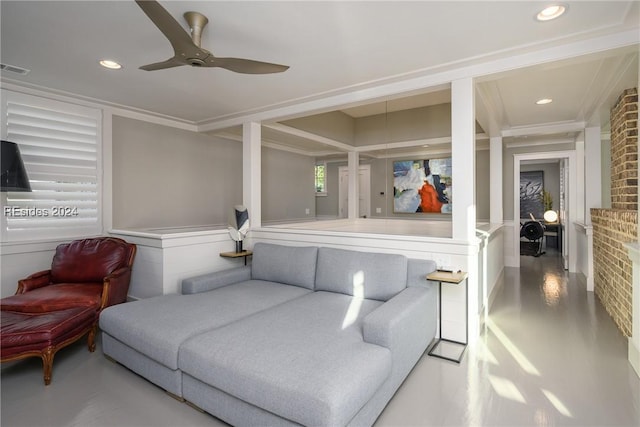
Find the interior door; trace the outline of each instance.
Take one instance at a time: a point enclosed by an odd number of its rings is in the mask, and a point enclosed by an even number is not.
[[[371,216],[370,189],[370,165],[360,165],[358,173],[359,198],[358,205],[359,217],[363,218],[367,218]],[[339,199],[338,216],[341,218],[348,218],[348,190],[349,174],[348,167],[339,167]]]
[[[371,209],[370,198],[371,194],[370,187],[370,165],[361,165],[359,168],[359,183],[358,181],[359,189],[358,193],[359,195],[359,217],[364,218],[369,218],[371,215]]]

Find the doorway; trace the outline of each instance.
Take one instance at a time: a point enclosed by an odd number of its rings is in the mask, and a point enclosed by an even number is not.
[[[371,195],[370,187],[371,177],[370,179],[371,169],[370,165],[360,165],[358,171],[358,217],[363,218],[369,218],[371,215],[371,205],[370,201]],[[348,167],[343,166],[338,169],[339,181],[339,195],[338,218],[348,218],[348,192],[349,172]]]
[[[558,202],[559,215],[562,227],[561,240],[562,238],[561,248],[564,268],[572,272],[577,272],[576,258],[577,244],[575,231],[572,225],[576,220],[577,208],[577,172],[576,155],[574,151],[556,151],[549,152],[522,154],[514,154],[514,173],[513,177],[514,187],[513,207],[514,219],[513,248],[518,248],[520,244],[519,221],[522,216],[520,209],[520,174],[523,164],[554,160],[559,161],[561,166],[560,175],[562,189]],[[514,257],[515,267],[520,267],[520,257]]]

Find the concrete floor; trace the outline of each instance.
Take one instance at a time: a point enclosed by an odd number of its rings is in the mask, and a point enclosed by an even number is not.
[[[595,296],[587,292],[576,276],[563,271],[558,257],[548,254],[539,258],[522,257],[522,269],[505,269],[504,286],[496,298],[480,340],[469,349],[460,365],[424,355],[377,421],[377,426],[640,426],[640,380],[627,361],[627,339],[621,335]],[[41,363],[37,358],[3,364],[1,374],[1,426],[221,426],[225,424],[172,398],[155,386],[121,366],[106,360],[101,354],[99,341],[96,353],[90,354],[82,342],[59,351],[54,364],[52,385],[45,387],[42,382]]]

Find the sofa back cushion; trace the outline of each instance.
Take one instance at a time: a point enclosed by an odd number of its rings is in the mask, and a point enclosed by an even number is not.
[[[124,240],[113,238],[95,238],[91,239],[77,240],[58,246],[52,262],[51,273],[53,283],[102,282],[104,278],[119,268],[128,265],[129,251],[129,246]]]
[[[436,264],[433,260],[413,259],[409,258],[408,261],[407,287],[419,287],[428,288],[438,282],[431,282],[426,279],[426,275],[436,270]]]
[[[315,290],[334,292],[371,299],[386,301],[407,287],[407,259],[404,255],[361,252],[322,247],[318,250],[318,264],[316,278]]]
[[[276,282],[297,286],[313,290],[315,279],[318,247],[299,247],[285,246],[266,243],[256,243],[253,248],[253,252],[251,274],[252,279]]]

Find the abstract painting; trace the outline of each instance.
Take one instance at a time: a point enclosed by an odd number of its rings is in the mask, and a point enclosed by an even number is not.
[[[394,213],[441,213],[450,214],[452,210],[452,200],[451,157],[442,159],[428,159],[397,161],[393,162],[394,198],[393,209]]]
[[[543,171],[529,171],[520,173],[520,219],[530,219],[532,214],[537,219],[543,219],[544,210],[542,196],[544,188]]]

